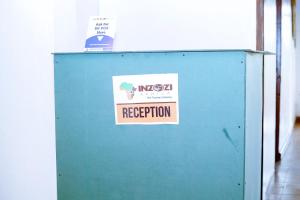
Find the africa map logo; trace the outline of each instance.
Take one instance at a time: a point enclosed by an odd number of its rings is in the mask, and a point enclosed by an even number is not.
[[[123,82],[122,84],[121,82],[120,89],[120,90],[125,91],[127,96],[128,101],[129,100],[132,100],[134,96],[136,89],[133,85],[133,84],[125,82]]]

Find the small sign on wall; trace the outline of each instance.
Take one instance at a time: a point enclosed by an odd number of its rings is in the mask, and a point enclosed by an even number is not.
[[[144,75],[138,75],[116,76],[112,76],[113,84],[114,103],[115,111],[115,120],[117,125],[126,124],[179,124],[179,115],[178,92],[178,74],[148,74]]]
[[[116,24],[115,19],[111,18],[107,18],[96,16],[90,18],[88,28],[87,37],[85,45],[85,49],[88,51],[103,51],[108,50],[108,51],[113,49],[113,47],[115,32]]]

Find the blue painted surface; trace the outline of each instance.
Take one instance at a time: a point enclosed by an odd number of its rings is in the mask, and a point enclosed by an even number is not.
[[[58,194],[58,200],[80,199],[101,200],[219,200],[227,199],[234,200],[244,199],[245,185],[245,131],[246,57],[247,53],[242,51],[225,52],[177,52],[135,53],[59,54],[55,54],[55,83],[56,119]],[[179,79],[179,104],[180,118],[179,125],[147,125],[115,126],[112,86],[112,76],[119,75],[156,74],[159,73],[178,73]]]
[[[105,35],[96,35],[91,37],[86,40],[85,48],[92,48],[90,49],[97,48],[112,49],[114,39],[112,37]]]

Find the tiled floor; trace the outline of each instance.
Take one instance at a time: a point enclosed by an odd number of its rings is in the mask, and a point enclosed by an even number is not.
[[[300,200],[300,127],[298,124],[294,130],[294,134],[291,137],[290,143],[287,150],[280,163],[278,163],[276,169],[275,174],[266,192],[264,200]]]

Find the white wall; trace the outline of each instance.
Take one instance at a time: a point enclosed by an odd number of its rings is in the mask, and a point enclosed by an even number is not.
[[[296,114],[299,118],[300,116],[300,3],[298,0],[297,4],[296,13],[297,13],[296,18],[296,39],[297,37],[296,42],[297,42],[296,45]]]
[[[282,17],[282,64],[281,69],[282,67],[281,76],[281,104],[280,121],[281,119],[280,126],[280,143],[279,145],[280,151],[283,155],[289,140],[290,136],[292,132],[294,125],[295,118],[296,90],[295,85],[296,87],[296,82],[295,57],[295,53],[294,42],[292,38],[291,8],[290,0],[283,0]]]
[[[10,0],[0,2],[0,109],[0,200],[56,200],[56,173],[55,150],[54,105],[53,70],[53,58],[51,53],[55,51],[81,51],[84,47],[84,42],[89,15],[98,15],[98,0],[54,0]]]
[[[133,0],[99,0],[99,5],[100,15],[105,16],[113,16],[117,18],[117,31],[114,50],[138,50],[193,49],[242,49],[255,49],[256,39],[256,1],[252,0],[217,0],[213,1],[199,0],[153,0],[149,1]]]
[[[3,200],[52,200],[56,199],[56,179],[55,156],[54,122],[53,79],[52,57],[50,53],[53,51],[53,4],[51,0],[9,0],[0,2],[0,103],[0,199]]]
[[[264,82],[264,101],[265,99],[264,108],[264,154],[263,183],[264,193],[266,190],[269,182],[272,176],[275,169],[275,117],[276,79],[276,55],[271,56],[269,55],[265,56],[264,65],[264,75],[265,73]],[[264,47],[266,51],[276,52],[276,5],[274,0],[265,0],[264,13]]]

